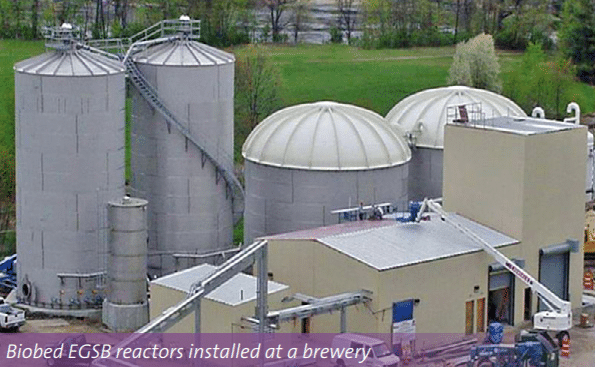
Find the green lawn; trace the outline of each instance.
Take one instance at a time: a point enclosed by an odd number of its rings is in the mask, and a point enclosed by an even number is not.
[[[279,67],[282,81],[281,97],[285,106],[322,100],[331,100],[359,105],[370,109],[384,115],[402,98],[416,91],[445,85],[448,69],[452,60],[453,48],[421,48],[398,50],[363,50],[343,45],[305,45],[297,47],[279,46],[261,46],[270,57],[272,62]],[[239,56],[247,52],[248,48],[237,48],[232,51]]]
[[[331,100],[354,104],[371,109],[384,116],[401,99],[411,94],[425,89],[446,86],[446,80],[454,52],[454,47],[400,49],[396,50],[364,50],[344,45],[324,45],[270,46],[259,46],[270,56],[271,60],[280,70],[282,82],[281,95],[284,106],[323,100]],[[595,94],[593,87],[577,82],[571,87],[576,100],[584,113],[595,112]],[[504,82],[520,62],[522,54],[517,52],[498,52]],[[231,51],[240,56],[251,51],[250,47],[239,47]]]
[[[13,65],[17,62],[41,53],[44,51],[43,42],[27,42],[12,40],[0,40],[0,146],[12,146],[14,143],[14,76]]]

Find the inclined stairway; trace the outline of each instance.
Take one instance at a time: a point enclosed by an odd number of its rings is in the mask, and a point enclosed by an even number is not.
[[[215,166],[217,179],[223,178],[227,186],[227,190],[231,195],[234,223],[237,223],[241,218],[243,214],[244,204],[244,191],[238,179],[233,173],[233,160],[227,159],[231,162],[222,162],[214,155],[206,149],[207,142],[197,136],[192,134],[175,116],[165,105],[155,90],[146,79],[134,62],[131,57],[125,58],[125,65],[130,81],[149,104],[164,117],[167,123],[174,126],[186,139],[198,148],[204,158],[210,161]],[[219,155],[224,155],[222,151]]]
[[[88,41],[87,46],[110,57],[116,57],[124,63],[129,80],[151,107],[165,118],[169,128],[173,125],[185,138],[199,150],[202,155],[202,165],[207,160],[211,162],[215,168],[217,184],[222,177],[226,185],[226,194],[231,195],[233,218],[235,224],[242,218],[244,209],[244,190],[234,173],[233,157],[227,152],[219,148],[206,137],[196,132],[192,133],[167,107],[155,89],[144,76],[132,59],[133,55],[152,45],[180,40],[198,40],[200,36],[200,21],[182,17],[178,20],[164,20],[128,38],[123,38]]]

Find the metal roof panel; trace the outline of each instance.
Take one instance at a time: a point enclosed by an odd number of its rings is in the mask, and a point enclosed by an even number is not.
[[[256,299],[256,290],[257,278],[243,273],[239,273],[204,297],[217,302],[233,306],[239,305]],[[186,293],[190,291],[192,284],[205,278],[217,269],[216,267],[208,264],[203,264],[198,266],[174,273],[165,276],[154,280],[151,283],[178,290]],[[288,286],[277,282],[268,281],[268,293],[271,294],[290,288]]]
[[[439,215],[431,214],[428,221],[405,223],[398,223],[391,226],[363,229],[337,235],[323,236],[316,238],[319,242],[364,263],[377,270],[384,270],[481,251],[481,247],[473,242],[466,236],[447,223],[439,219]],[[468,228],[495,247],[516,244],[520,241],[456,214],[452,214],[452,218]]]

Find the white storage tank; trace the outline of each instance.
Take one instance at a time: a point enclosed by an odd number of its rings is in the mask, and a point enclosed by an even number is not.
[[[381,116],[371,111],[355,106],[333,102],[318,102],[289,107],[272,114],[260,123],[247,138],[242,151],[245,161],[246,204],[244,228],[244,239],[246,244],[261,236],[317,227],[337,223],[338,218],[330,214],[332,210],[355,206],[362,202],[366,204],[387,202],[396,203],[407,203],[408,164],[411,153],[404,139],[396,134],[383,120]]]
[[[455,116],[448,116],[449,108],[464,105],[472,105],[480,110],[485,118],[504,116],[526,116],[525,112],[516,104],[508,98],[486,90],[472,88],[464,86],[452,86],[425,90],[409,96],[397,103],[389,112],[386,117],[386,121],[393,127],[399,126],[404,132],[412,151],[412,158],[409,171],[409,200],[423,200],[424,197],[435,198],[442,196],[442,179],[444,128],[447,122],[452,121]]]
[[[15,75],[16,159],[17,211],[18,299],[23,303],[43,308],[74,310],[100,308],[104,298],[107,242],[107,202],[124,196],[124,122],[125,80],[124,67],[119,61],[108,57],[96,50],[84,48],[72,39],[72,26],[65,25],[51,34],[52,50],[14,65]]]
[[[133,88],[133,121],[131,131],[131,160],[133,196],[148,200],[149,256],[149,270],[152,275],[163,275],[179,269],[180,264],[176,260],[177,256],[210,253],[230,248],[233,240],[232,197],[225,182],[213,164],[175,126],[171,126],[159,112],[154,110],[137,90]],[[133,56],[133,61],[168,109],[220,164],[233,172],[234,65],[235,60],[233,55],[195,41],[182,35],[173,37],[168,41],[154,44]]]

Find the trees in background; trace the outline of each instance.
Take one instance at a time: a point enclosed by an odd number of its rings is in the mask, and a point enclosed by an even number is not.
[[[436,46],[449,45],[453,43],[453,36],[456,32],[455,28],[449,27],[455,19],[453,9],[462,9],[462,4],[466,0],[460,0],[459,7],[453,6],[452,2],[433,0],[364,0],[362,6],[363,27],[362,46],[366,48],[394,48],[416,46]]]
[[[310,4],[310,0],[297,0],[291,5],[289,19],[289,24],[293,37],[293,42],[297,44],[298,43],[299,33],[304,31],[308,28],[307,24],[311,19],[309,14]]]
[[[235,150],[235,157],[239,158],[241,144],[257,124],[263,119],[279,108],[281,104],[279,93],[281,84],[278,70],[270,61],[263,51],[257,46],[252,46],[249,52],[244,56],[236,59],[235,70],[235,96],[234,100],[236,141],[238,145]]]
[[[358,20],[358,10],[355,0],[336,0],[336,5],[338,13],[338,20],[337,22],[340,29],[345,32],[348,43],[352,42],[351,41],[352,34],[356,27]]]
[[[512,99],[526,111],[530,111],[536,106],[542,107],[549,118],[561,119],[565,114],[565,108],[569,102],[576,101],[576,96],[572,95],[570,88],[573,82],[574,68],[570,60],[560,55],[551,60],[543,50],[540,44],[530,44],[524,54],[520,66],[511,73],[503,90],[504,95]]]
[[[576,75],[583,81],[595,85],[595,2],[591,0],[566,0],[563,6],[562,15],[563,22],[559,34],[561,49],[566,57],[570,58],[576,66]]]
[[[448,83],[452,85],[463,85],[500,92],[501,87],[501,83],[499,75],[500,69],[495,51],[493,39],[491,35],[481,34],[468,41],[457,44],[453,62],[449,71]]]
[[[285,28],[286,24],[285,20],[283,18],[283,14],[291,8],[291,6],[298,0],[263,0],[264,5],[268,12],[269,16],[270,24],[270,28],[273,42],[279,42],[282,40],[281,31]]]

